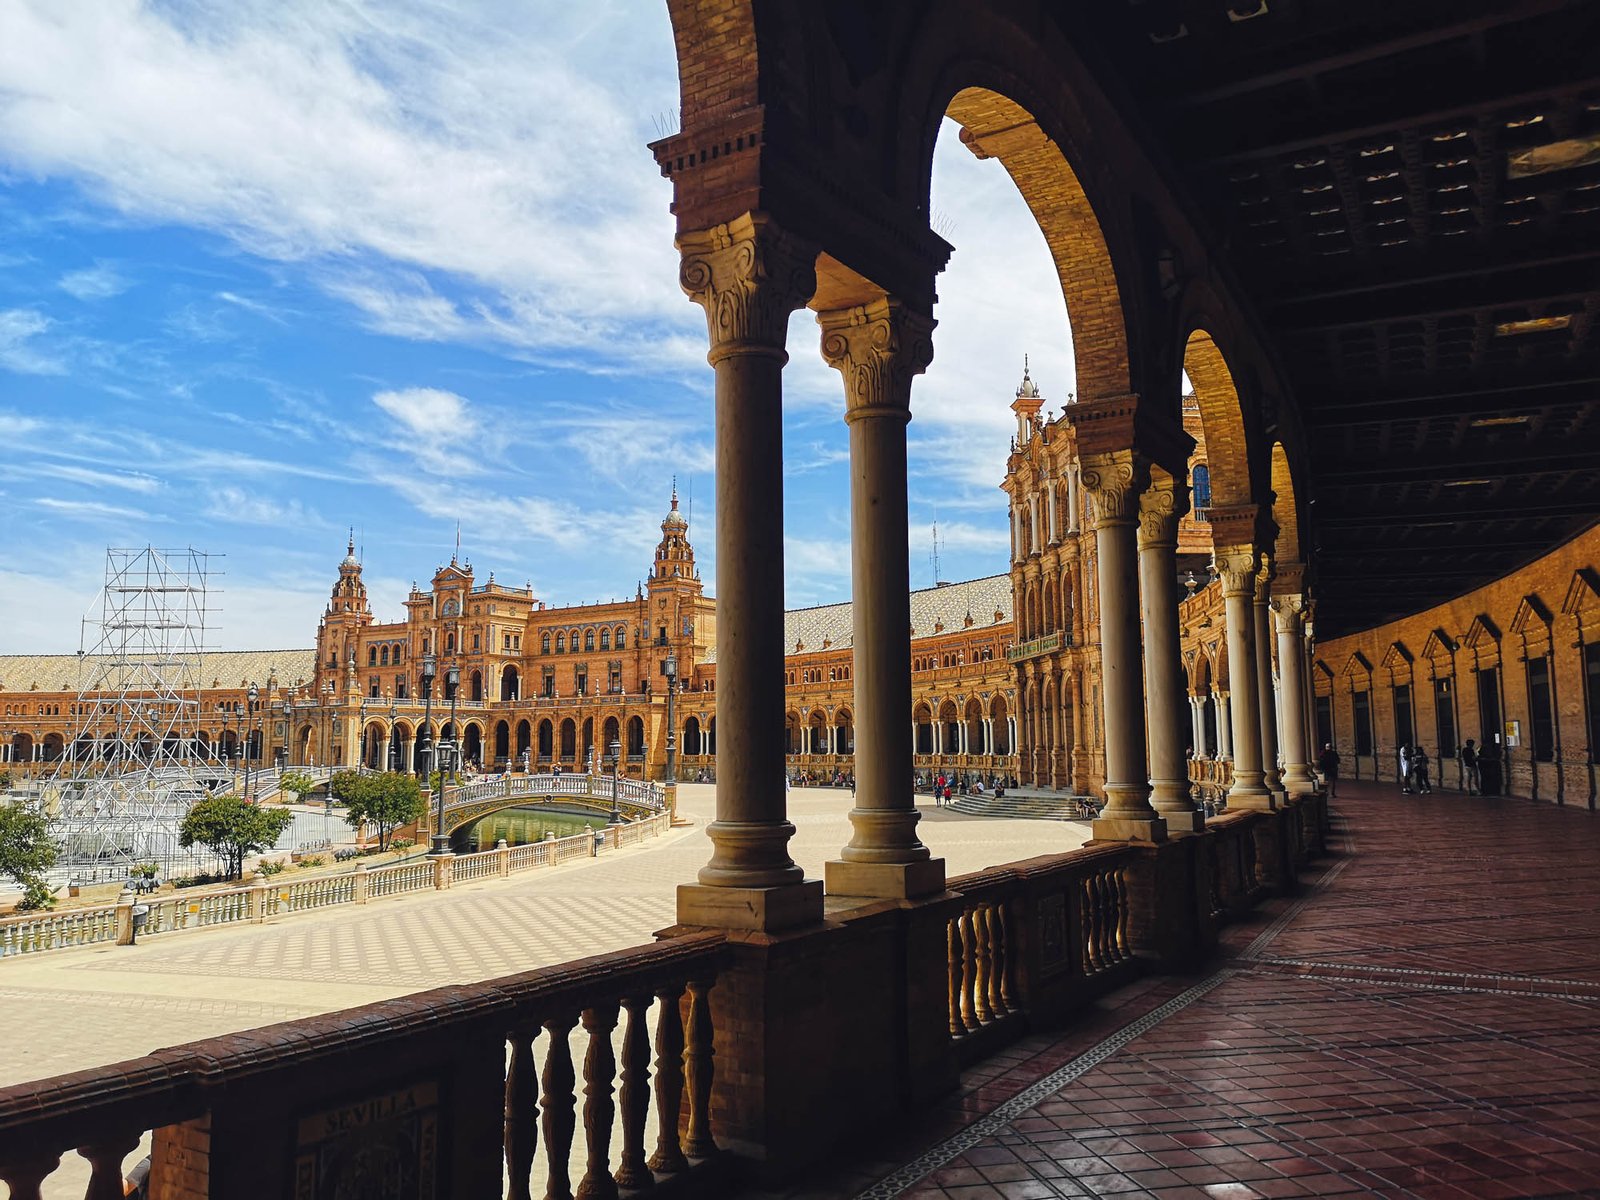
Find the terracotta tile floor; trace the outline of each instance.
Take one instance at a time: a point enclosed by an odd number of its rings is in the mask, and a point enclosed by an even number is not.
[[[1241,1197],[1368,1195],[1435,1198],[1600,1196],[1600,815],[1520,801],[1447,795],[1408,798],[1391,787],[1345,783],[1336,802],[1332,853],[1303,874],[1306,889],[1226,931],[1217,971],[1199,979],[1148,979],[1121,990],[1063,1033],[1029,1038],[964,1075],[960,1094],[871,1156],[771,1196],[925,1200],[1096,1196]],[[1076,1071],[1066,1064],[1140,1017],[1148,1027],[1098,1064]]]

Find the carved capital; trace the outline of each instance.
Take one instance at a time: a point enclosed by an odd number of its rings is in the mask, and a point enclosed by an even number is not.
[[[840,371],[845,381],[848,420],[871,415],[897,415],[908,420],[912,379],[925,370],[934,355],[931,336],[936,320],[909,309],[895,299],[883,298],[869,304],[819,313],[817,318],[822,330],[821,349],[826,363]]]
[[[1152,470],[1149,484],[1139,499],[1140,546],[1176,545],[1179,519],[1189,510],[1189,488],[1163,470]]]
[[[1270,602],[1275,628],[1278,632],[1298,632],[1305,609],[1304,597],[1298,594],[1279,593],[1272,596]]]
[[[1260,555],[1255,545],[1219,546],[1215,548],[1214,558],[1224,596],[1243,596],[1253,598],[1261,563]]]
[[[1150,482],[1149,462],[1132,451],[1118,451],[1106,454],[1092,455],[1082,460],[1080,475],[1082,485],[1093,499],[1093,522],[1095,529],[1108,524],[1131,523],[1137,519],[1139,498]]]
[[[708,358],[714,364],[731,353],[784,353],[789,315],[807,303],[816,290],[816,248],[784,232],[765,215],[751,213],[704,231],[678,235],[677,244],[681,255],[680,284],[684,291],[706,310],[711,348]]]

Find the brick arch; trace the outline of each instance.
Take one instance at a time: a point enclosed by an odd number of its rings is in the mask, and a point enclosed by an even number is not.
[[[1060,280],[1073,338],[1078,398],[1090,400],[1128,394],[1132,389],[1127,325],[1117,275],[1102,224],[1079,177],[1063,152],[1060,140],[1048,133],[1027,107],[988,87],[964,87],[952,96],[942,113],[961,126],[961,142],[979,158],[995,158],[1007,171],[1040,228]],[[932,144],[928,146],[930,169]]]
[[[1184,342],[1183,368],[1193,386],[1200,410],[1214,507],[1249,504],[1254,496],[1250,466],[1249,446],[1242,403],[1232,370],[1213,336],[1205,328],[1194,328]]]
[[[1274,443],[1271,449],[1270,475],[1273,498],[1272,516],[1278,530],[1276,544],[1276,558],[1281,562],[1303,562],[1298,523],[1299,496],[1294,484],[1293,472],[1282,441]]]

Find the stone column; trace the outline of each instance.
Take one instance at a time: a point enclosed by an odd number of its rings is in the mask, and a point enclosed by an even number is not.
[[[857,737],[855,806],[850,814],[854,834],[838,858],[825,864],[825,880],[829,894],[903,898],[944,891],[945,867],[919,839],[911,773],[912,747],[902,740],[911,701],[908,514],[906,438],[912,380],[932,358],[932,318],[911,311],[890,297],[864,305],[820,313],[823,357],[844,376],[850,442],[851,478],[854,697]]]
[[[1138,542],[1139,589],[1143,624],[1143,655],[1152,807],[1165,819],[1169,833],[1193,833],[1204,829],[1204,814],[1194,806],[1189,786],[1176,702],[1184,692],[1179,630],[1176,555],[1178,521],[1188,508],[1188,487],[1163,470],[1153,469],[1149,486],[1140,499]]]
[[[1285,767],[1283,781],[1286,791],[1293,796],[1315,791],[1315,783],[1308,769],[1305,674],[1303,667],[1303,643],[1301,632],[1302,597],[1298,595],[1277,595],[1272,597],[1271,604],[1278,645],[1282,685],[1284,756]]]
[[[1259,555],[1253,546],[1217,548],[1215,554],[1225,602],[1231,695],[1230,732],[1233,739],[1233,784],[1227,796],[1230,807],[1272,809],[1276,806],[1273,793],[1265,786],[1261,755],[1261,729],[1259,678],[1256,662],[1254,599],[1259,568]]]
[[[1189,698],[1192,736],[1191,740],[1195,758],[1203,758],[1208,756],[1204,735],[1204,723],[1202,706],[1203,702],[1202,698],[1196,695],[1190,695]]]
[[[1093,527],[1096,539],[1101,621],[1102,693],[1106,766],[1106,806],[1092,827],[1097,840],[1165,840],[1166,825],[1150,804],[1141,662],[1136,534],[1140,496],[1149,482],[1149,463],[1129,449],[1094,455],[1082,463],[1082,480],[1093,501]]]
[[[1060,539],[1058,528],[1058,518],[1057,483],[1053,479],[1046,483],[1044,495],[1048,508],[1048,540],[1051,545],[1057,544]]]
[[[1215,691],[1213,701],[1216,713],[1218,743],[1217,754],[1218,759],[1232,760],[1231,711],[1228,692],[1220,689]]]
[[[1269,603],[1269,589],[1273,566],[1269,561],[1257,577],[1253,605],[1256,675],[1258,691],[1258,709],[1260,718],[1263,785],[1281,801],[1285,795],[1278,763],[1278,713],[1273,684],[1273,641]]]
[[[715,820],[706,828],[714,849],[696,884],[678,887],[677,916],[680,924],[770,930],[817,922],[821,916],[822,884],[807,880],[786,849],[795,828],[786,819],[784,740],[782,449],[782,376],[789,316],[814,294],[816,249],[787,235],[764,215],[746,214],[725,225],[678,237],[681,286],[706,311],[710,344],[708,359],[715,372],[717,597],[720,647],[717,695],[718,782]]]
[[[1067,480],[1068,486],[1068,532],[1074,534],[1079,533],[1079,514],[1081,506],[1079,488],[1079,469],[1077,463],[1071,463],[1068,468]]]

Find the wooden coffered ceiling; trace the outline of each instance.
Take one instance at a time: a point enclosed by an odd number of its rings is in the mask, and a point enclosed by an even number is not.
[[[1437,603],[1516,567],[1593,523],[1600,497],[1600,3],[1560,0],[1494,4],[1457,0],[1106,0],[1096,5],[1061,4],[1057,18],[1072,38],[1091,41],[1112,93],[1121,95],[1252,304],[1287,374],[1310,446],[1307,517],[1316,554],[1319,633],[1332,634],[1378,623]]]

